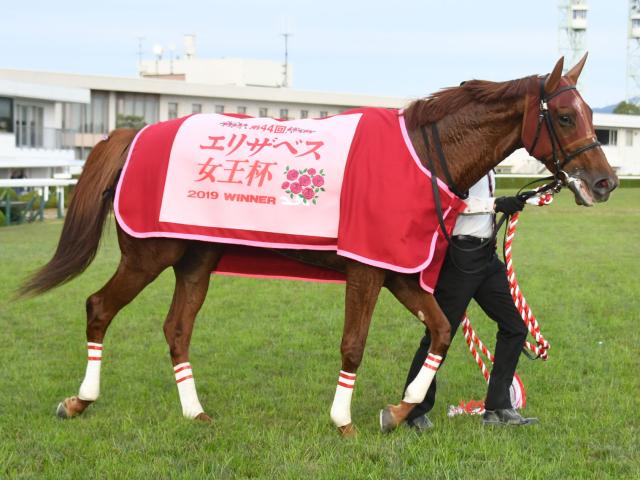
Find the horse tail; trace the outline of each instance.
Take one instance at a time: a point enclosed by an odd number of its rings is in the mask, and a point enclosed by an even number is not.
[[[86,161],[69,206],[55,254],[47,264],[27,279],[18,292],[18,296],[35,295],[40,294],[71,280],[83,272],[90,264],[97,253],[105,220],[112,206],[113,189],[126,158],[126,153],[137,132],[132,129],[117,129],[111,133],[109,137],[95,145]]]

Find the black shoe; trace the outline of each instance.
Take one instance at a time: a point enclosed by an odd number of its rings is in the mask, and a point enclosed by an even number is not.
[[[482,417],[482,421],[483,425],[526,425],[538,423],[538,418],[526,418],[520,415],[515,409],[511,408],[509,409],[486,410]]]
[[[421,433],[432,428],[433,424],[427,416],[428,415],[424,414],[411,420],[407,420],[406,423],[407,427],[413,430],[417,433]]]

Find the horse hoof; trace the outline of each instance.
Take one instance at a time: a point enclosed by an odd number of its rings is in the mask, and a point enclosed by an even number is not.
[[[387,406],[387,407],[381,410],[379,416],[380,428],[382,433],[388,433],[394,430],[398,425],[398,423],[393,415],[391,410],[391,406]]]
[[[199,413],[194,419],[205,423],[210,423],[212,422],[212,418],[210,416],[203,412]]]
[[[357,436],[357,430],[355,426],[351,423],[348,424],[337,428],[342,438],[353,438]]]
[[[67,419],[71,418],[68,413],[66,409],[64,403],[66,402],[62,401],[64,402],[60,402],[56,410],[56,416],[61,419]]]
[[[70,419],[75,417],[81,414],[92,402],[92,401],[83,400],[75,396],[67,398],[59,404],[56,410],[56,414],[58,418],[63,419]]]

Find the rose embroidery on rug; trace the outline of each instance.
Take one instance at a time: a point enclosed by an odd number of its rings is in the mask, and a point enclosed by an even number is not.
[[[309,202],[316,204],[320,193],[325,191],[324,184],[325,171],[321,168],[318,172],[315,168],[293,169],[287,166],[284,173],[287,180],[282,183],[281,187],[291,199],[300,199],[305,204]]]

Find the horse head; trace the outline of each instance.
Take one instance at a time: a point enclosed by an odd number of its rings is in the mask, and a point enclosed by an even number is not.
[[[540,161],[553,173],[557,180],[569,187],[574,193],[576,204],[590,206],[595,202],[603,202],[607,200],[611,191],[617,187],[619,182],[617,176],[608,162],[595,134],[591,109],[576,89],[577,81],[587,58],[587,54],[564,76],[562,76],[563,58],[559,59],[551,73],[545,77],[540,78],[535,90],[528,93],[526,97],[521,139],[529,154]]]

